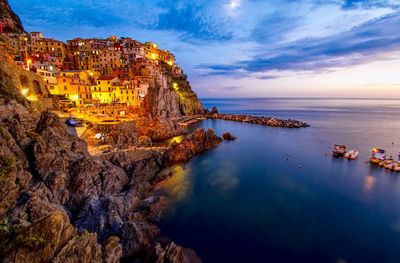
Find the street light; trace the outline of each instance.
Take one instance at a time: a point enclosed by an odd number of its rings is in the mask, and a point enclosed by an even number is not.
[[[30,69],[30,65],[32,62],[31,58],[30,60],[29,58],[27,61],[27,68],[28,72]]]

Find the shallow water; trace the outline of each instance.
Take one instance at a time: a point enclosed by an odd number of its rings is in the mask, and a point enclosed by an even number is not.
[[[400,262],[400,175],[393,172],[386,173],[384,169],[365,164],[373,147],[385,148],[396,160],[400,147],[400,100],[306,99],[237,99],[219,100],[203,100],[205,107],[218,106],[220,112],[237,113],[292,118],[308,122],[312,127],[297,129],[288,129],[219,120],[207,120],[190,126],[192,130],[199,127],[212,128],[220,135],[228,131],[239,138],[235,141],[224,141],[219,147],[198,156],[185,164],[174,167],[174,176],[165,183],[162,190],[174,200],[170,210],[160,224],[162,236],[169,237],[182,246],[193,248],[204,262]],[[334,143],[343,144],[360,151],[360,159],[353,161],[332,158],[330,154]]]

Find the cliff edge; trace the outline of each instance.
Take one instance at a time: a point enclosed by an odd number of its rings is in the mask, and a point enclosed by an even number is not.
[[[21,33],[25,32],[19,17],[12,11],[9,5],[7,0],[0,0],[0,22],[3,25],[2,32],[7,33]]]
[[[202,103],[192,89],[185,74],[174,74],[171,66],[164,62],[160,61],[161,69],[154,70],[153,77],[150,79],[148,93],[145,99],[145,107],[146,113],[150,114],[151,117],[174,118],[179,118],[184,116],[197,115],[202,115],[204,111]]]

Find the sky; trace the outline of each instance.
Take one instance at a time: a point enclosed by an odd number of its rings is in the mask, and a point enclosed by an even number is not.
[[[175,56],[177,62],[188,76],[192,87],[200,98],[307,97],[348,97],[385,98],[400,97],[400,0],[268,0],[199,0],[193,1],[171,0],[31,0],[9,0],[10,7],[20,16],[26,31],[41,31],[47,37],[64,41],[78,37],[87,38],[103,38],[113,35],[133,38],[143,42],[150,41],[158,44],[160,48],[170,50]]]

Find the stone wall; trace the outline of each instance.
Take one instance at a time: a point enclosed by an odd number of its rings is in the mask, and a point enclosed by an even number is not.
[[[44,97],[48,97],[49,92],[45,83],[40,76],[28,71],[24,69],[20,66],[14,64],[7,61],[0,56],[0,79],[5,79],[3,78],[9,79],[16,88],[21,91],[24,89],[29,89],[29,93],[34,94],[41,98]]]

